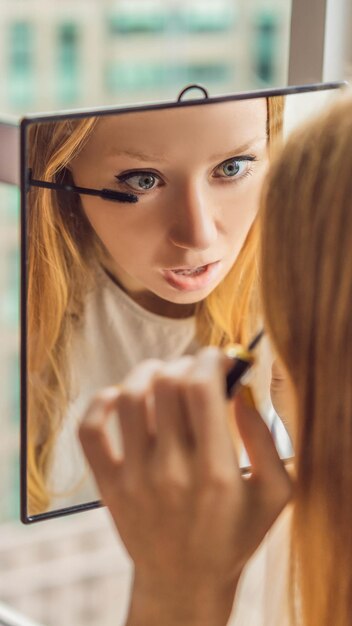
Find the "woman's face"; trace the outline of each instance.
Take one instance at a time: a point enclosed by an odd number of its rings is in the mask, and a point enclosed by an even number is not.
[[[260,189],[268,164],[266,125],[267,117],[266,99],[253,100],[108,116],[101,118],[83,149],[70,166],[76,185],[97,188],[109,188],[138,195],[138,203],[126,204],[81,195],[83,208],[89,221],[111,256],[110,269],[119,283],[132,297],[157,313],[163,311],[163,303],[172,303],[176,310],[203,300],[222,280],[234,264],[257,212]]]

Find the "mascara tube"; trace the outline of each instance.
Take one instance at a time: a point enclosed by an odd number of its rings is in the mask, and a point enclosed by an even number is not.
[[[242,377],[253,364],[255,359],[254,356],[253,351],[264,334],[264,330],[261,330],[254,338],[246,349],[239,344],[231,344],[224,350],[226,354],[234,360],[234,364],[227,374],[226,379],[226,397],[230,398],[234,395]]]
[[[242,377],[249,369],[252,365],[254,361],[254,355],[239,345],[232,345],[225,349],[225,353],[229,356],[234,359],[234,363],[226,377],[226,394],[227,398],[231,398],[234,395]]]

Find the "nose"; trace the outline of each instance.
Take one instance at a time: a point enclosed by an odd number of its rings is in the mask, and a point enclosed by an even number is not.
[[[214,243],[218,235],[218,230],[216,221],[214,215],[214,207],[210,206],[207,200],[205,191],[195,185],[187,185],[184,189],[179,191],[175,200],[174,214],[175,218],[171,226],[169,233],[169,237],[173,244],[179,247],[184,248],[198,250],[206,250]]]

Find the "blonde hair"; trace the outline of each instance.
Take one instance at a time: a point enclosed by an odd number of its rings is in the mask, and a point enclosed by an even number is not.
[[[292,597],[292,618],[305,626],[346,626],[351,620],[352,578],[352,315],[352,98],[344,98],[314,121],[305,125],[290,138],[278,160],[273,163],[263,192],[261,248],[261,287],[265,320],[279,356],[291,377],[297,399],[297,421],[295,425],[296,481],[292,530],[292,589],[298,588],[298,610]]]
[[[75,320],[82,314],[84,297],[90,277],[89,254],[96,244],[94,236],[81,208],[79,197],[73,193],[69,208],[63,195],[47,189],[32,188],[29,195],[27,221],[28,242],[27,333],[28,363],[28,394],[27,398],[28,424],[27,460],[28,508],[30,514],[44,511],[49,505],[50,497],[46,479],[50,467],[51,453],[61,421],[61,408],[68,404],[69,397],[69,383],[64,365],[65,353]],[[80,151],[96,124],[95,118],[33,125],[29,129],[29,165],[32,169],[34,177],[48,181],[57,181],[74,155]]]
[[[260,313],[258,278],[257,255],[259,244],[259,224],[257,218],[252,225],[240,252],[231,270],[225,278],[203,302],[199,303],[196,310],[198,335],[204,345],[214,345],[222,347],[228,343],[237,343],[247,344],[257,326]],[[267,98],[267,130],[269,153],[271,157],[280,144],[283,126],[284,97],[275,97]]]
[[[51,495],[47,482],[54,444],[69,400],[70,387],[65,372],[64,362],[68,343],[76,322],[82,316],[87,286],[93,282],[89,259],[97,255],[102,259],[105,252],[84,214],[79,196],[40,188],[32,188],[29,199],[28,224],[28,336],[30,340],[28,346],[28,425],[27,464],[28,508],[30,515],[48,510]],[[259,305],[257,297],[257,269],[255,259],[258,242],[258,227],[255,221],[232,269],[219,286],[196,309],[197,331],[200,341],[204,344],[222,345],[231,341],[247,341],[253,329],[258,323]],[[87,118],[80,120],[70,120],[37,124],[29,128],[29,165],[33,171],[33,177],[48,181],[72,181],[68,166],[87,141],[97,122],[97,118]],[[269,144],[281,134],[284,102],[282,96],[267,99],[267,131]]]

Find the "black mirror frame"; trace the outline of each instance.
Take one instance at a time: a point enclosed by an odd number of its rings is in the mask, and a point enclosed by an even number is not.
[[[77,119],[89,116],[103,117],[114,114],[126,114],[172,108],[179,108],[195,106],[206,106],[211,104],[304,93],[340,89],[349,85],[344,81],[319,83],[244,92],[216,97],[209,97],[204,87],[197,85],[189,85],[182,90],[176,101],[167,101],[159,103],[116,107],[108,107],[62,111],[55,113],[43,113],[35,115],[28,115],[20,120],[20,179],[21,201],[21,291],[20,315],[21,323],[20,354],[21,400],[21,438],[20,461],[20,487],[21,493],[20,502],[21,520],[25,525],[40,521],[69,515],[79,512],[95,509],[103,506],[99,500],[34,515],[28,515],[27,486],[27,443],[28,439],[27,420],[27,308],[26,300],[27,284],[27,250],[26,201],[29,184],[27,161],[28,146],[27,135],[27,128],[34,123],[57,121],[61,121],[65,119]],[[204,95],[200,98],[182,100],[182,97],[189,89],[198,88]],[[243,474],[248,474],[251,468],[242,468]],[[286,464],[293,459],[284,459],[282,463]]]

